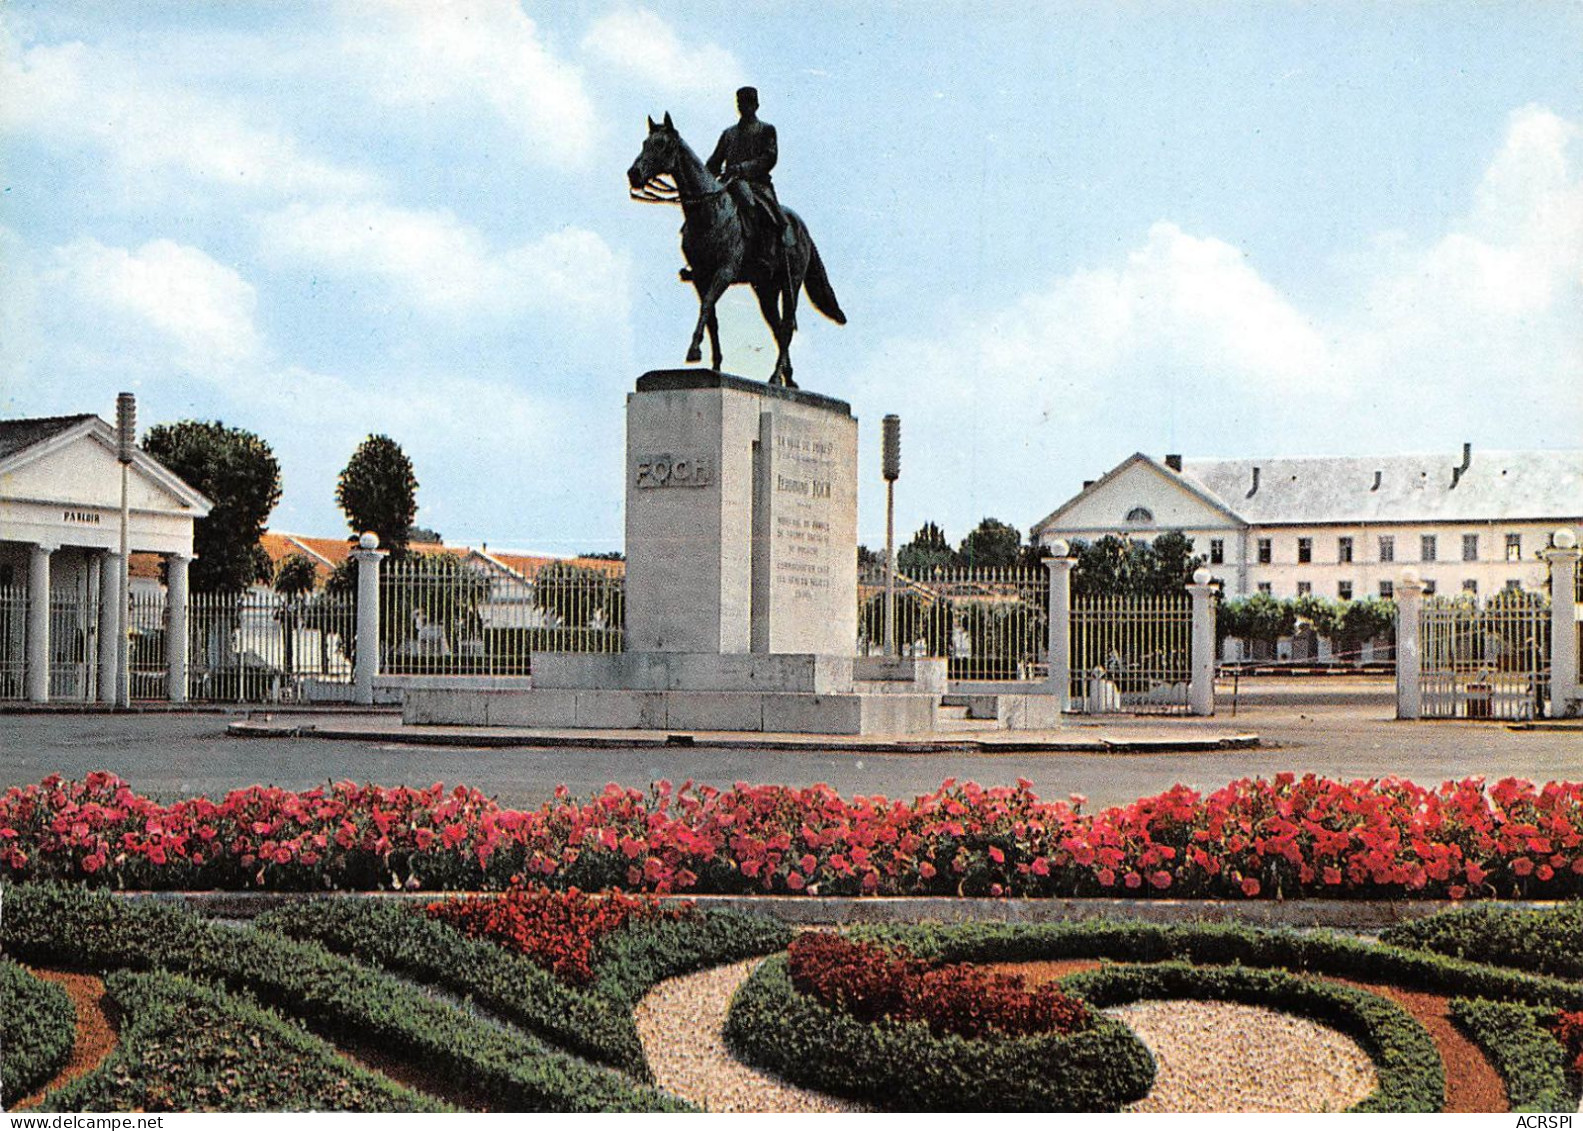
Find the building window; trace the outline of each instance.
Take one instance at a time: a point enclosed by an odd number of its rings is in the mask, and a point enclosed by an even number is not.
[[[1378,540],[1378,561],[1382,563],[1394,562],[1394,536],[1380,536]]]
[[[1210,564],[1224,564],[1225,557],[1224,550],[1224,539],[1211,539],[1210,543],[1209,558]]]
[[[1257,542],[1257,559],[1260,564],[1270,564],[1272,561],[1272,540],[1269,538],[1260,538]]]
[[[1522,561],[1521,537],[1520,533],[1508,533],[1505,537],[1505,561],[1510,562]]]
[[[1337,583],[1337,596],[1339,600],[1345,601],[1349,601],[1353,599],[1353,582],[1349,580],[1342,580]]]
[[[1423,583],[1423,596],[1434,596],[1437,591],[1437,583],[1433,580],[1425,580]]]
[[[1422,535],[1420,540],[1421,546],[1420,560],[1424,562],[1433,562],[1437,560],[1437,535]]]
[[[1505,591],[1510,593],[1519,592],[1522,588],[1520,579],[1507,579],[1504,587]]]
[[[1394,599],[1394,583],[1390,580],[1381,580],[1378,587],[1379,595],[1381,599]]]
[[[1153,524],[1154,516],[1148,508],[1137,506],[1128,511],[1125,522],[1136,524]]]
[[[1477,596],[1478,591],[1478,583],[1476,579],[1464,579],[1462,582],[1462,590],[1466,593]]]
[[[1312,538],[1299,538],[1297,546],[1297,555],[1299,563],[1308,563],[1312,562]]]
[[[1337,562],[1343,564],[1350,563],[1354,561],[1353,541],[1352,537],[1339,537],[1337,543]]]
[[[1308,581],[1301,581],[1297,583],[1297,596],[1307,596],[1312,594],[1312,583]]]
[[[1269,595],[1273,595],[1273,587],[1271,582],[1266,581],[1257,583],[1257,590],[1260,594]]]
[[[1462,560],[1472,562],[1479,561],[1479,534],[1463,534],[1462,539]]]

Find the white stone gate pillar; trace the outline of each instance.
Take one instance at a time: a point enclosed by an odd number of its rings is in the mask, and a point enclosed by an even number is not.
[[[378,537],[372,533],[364,533],[359,542],[359,548],[350,555],[356,564],[357,583],[356,620],[356,652],[353,677],[355,704],[372,705],[374,701],[374,683],[380,667],[380,566],[389,553],[378,549]]]
[[[1214,587],[1209,583],[1210,575],[1207,569],[1200,568],[1193,574],[1193,582],[1186,587],[1191,597],[1191,659],[1189,693],[1190,712],[1196,716],[1210,716],[1214,714],[1215,645],[1215,610],[1213,600]]]
[[[1069,707],[1070,687],[1070,576],[1076,561],[1068,556],[1069,544],[1059,539],[1051,545],[1052,556],[1042,559],[1049,573],[1049,614],[1047,628],[1047,647],[1048,673],[1044,693],[1057,696],[1060,710],[1064,712]]]
[[[1569,529],[1560,529],[1553,535],[1551,548],[1545,554],[1550,566],[1551,632],[1551,713],[1555,718],[1577,710],[1576,703],[1583,694],[1579,679],[1578,631],[1576,588],[1580,554],[1575,533]]]
[[[167,588],[165,652],[167,661],[167,699],[173,703],[186,703],[188,696],[189,641],[188,636],[188,579],[190,558],[180,555],[172,555],[167,560]]]
[[[122,604],[119,594],[121,572],[119,555],[111,550],[100,557],[99,579],[97,700],[103,703],[114,703],[116,698],[119,637],[124,630],[121,621]]]
[[[25,692],[28,702],[44,703],[49,702],[51,654],[50,628],[51,612],[51,558],[54,547],[44,544],[33,544],[30,552],[28,574],[28,600],[26,620]]]
[[[1414,571],[1405,571],[1395,588],[1397,616],[1396,678],[1398,719],[1421,719],[1421,605],[1424,586]]]

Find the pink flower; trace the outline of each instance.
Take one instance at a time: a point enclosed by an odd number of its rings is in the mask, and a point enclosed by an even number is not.
[[[1258,879],[1251,877],[1247,877],[1242,880],[1240,885],[1242,893],[1249,898],[1257,897],[1261,890],[1261,885]]]
[[[789,872],[786,878],[786,884],[788,888],[793,891],[802,891],[807,884],[802,874],[794,870]]]

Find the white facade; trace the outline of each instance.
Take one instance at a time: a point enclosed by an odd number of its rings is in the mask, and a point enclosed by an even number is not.
[[[1108,534],[1151,540],[1167,530],[1185,533],[1233,598],[1264,591],[1286,599],[1306,592],[1333,600],[1392,596],[1405,568],[1414,570],[1434,592],[1445,595],[1474,590],[1481,598],[1513,585],[1536,591],[1545,585],[1546,566],[1539,556],[1556,528],[1583,526],[1583,452],[1475,452],[1465,446],[1461,457],[1417,456],[1223,460],[1156,460],[1136,453],[1034,526],[1034,536],[1045,546],[1058,539],[1093,541]]]
[[[114,429],[94,415],[0,421],[0,696],[42,702],[56,698],[113,700],[119,621],[122,472]],[[149,456],[138,450],[127,470],[129,550],[166,558],[173,597],[184,596],[195,520],[209,514],[210,502]]]

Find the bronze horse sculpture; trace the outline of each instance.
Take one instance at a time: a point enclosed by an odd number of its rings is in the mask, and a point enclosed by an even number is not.
[[[840,325],[846,321],[806,225],[792,210],[784,210],[792,234],[784,242],[764,225],[754,225],[723,182],[715,177],[677,132],[668,113],[660,124],[648,119],[648,134],[639,155],[627,172],[631,197],[644,202],[679,203],[683,210],[682,249],[688,268],[681,276],[692,281],[699,298],[699,313],[686,357],[688,363],[700,362],[703,331],[709,332],[713,367],[719,371],[722,361],[715,305],[730,285],[744,283],[752,287],[779,351],[770,384],[796,388],[788,349],[797,325],[798,294],[805,288],[813,307]]]

